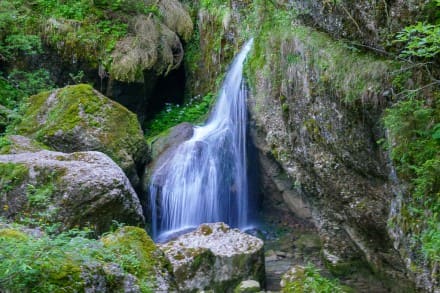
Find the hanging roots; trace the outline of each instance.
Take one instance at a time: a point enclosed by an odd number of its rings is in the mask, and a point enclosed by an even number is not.
[[[189,15],[180,2],[176,0],[162,0],[157,4],[161,13],[161,20],[153,14],[136,16],[133,20],[129,27],[130,34],[118,42],[112,54],[112,64],[110,69],[110,73],[113,78],[121,81],[130,82],[143,82],[143,71],[153,69],[159,75],[168,73],[179,66],[183,58],[183,47],[179,38],[180,35],[185,41],[189,39],[193,30],[193,24]]]

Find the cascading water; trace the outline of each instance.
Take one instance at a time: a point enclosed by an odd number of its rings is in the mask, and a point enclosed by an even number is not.
[[[249,40],[235,58],[227,74],[218,96],[217,103],[205,126],[195,127],[193,137],[179,146],[172,156],[155,171],[151,178],[150,191],[152,214],[153,236],[157,237],[158,233],[177,231],[196,226],[202,223],[210,222],[223,221],[232,226],[244,228],[248,223],[248,187],[246,167],[246,128],[247,112],[246,105],[247,89],[242,76],[244,61],[252,45],[252,40]],[[160,186],[154,182],[161,182]],[[157,218],[160,211],[160,219]]]

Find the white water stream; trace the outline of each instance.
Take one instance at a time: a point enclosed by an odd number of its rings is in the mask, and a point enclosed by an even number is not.
[[[202,223],[222,221],[234,227],[245,228],[248,224],[248,189],[246,153],[246,134],[247,112],[246,104],[247,90],[243,80],[243,64],[246,57],[251,48],[252,39],[244,45],[240,52],[235,58],[226,76],[218,96],[216,105],[205,126],[195,127],[193,137],[179,146],[173,155],[152,175],[150,189],[150,197],[152,208],[152,223],[153,237],[157,238],[159,234],[167,234],[177,231],[197,226]],[[163,167],[167,169],[165,178],[161,179],[161,187],[154,185],[156,175],[161,173]]]

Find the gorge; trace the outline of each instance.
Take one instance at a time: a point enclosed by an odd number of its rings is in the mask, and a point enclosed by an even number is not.
[[[440,60],[439,22],[440,4],[438,0],[381,1],[227,0],[144,0],[62,0],[4,0],[0,2],[0,292],[196,292],[203,289],[218,292],[280,291],[290,292],[439,292],[440,280],[440,181]],[[251,226],[247,234],[237,231]]]

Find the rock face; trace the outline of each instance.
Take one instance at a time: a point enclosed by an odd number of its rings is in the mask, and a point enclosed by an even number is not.
[[[1,195],[0,200],[0,215],[12,219],[17,219],[23,215],[27,215],[31,218],[49,223],[62,223],[63,230],[75,227],[88,225],[92,227],[99,233],[107,231],[114,220],[133,225],[144,225],[144,218],[139,200],[128,179],[119,167],[105,154],[97,152],[80,152],[69,154],[50,151],[41,151],[30,153],[24,153],[0,156],[0,171],[1,175],[0,186]]]
[[[387,221],[393,195],[386,162],[376,142],[381,136],[376,124],[380,118],[381,110],[386,103],[387,81],[385,74],[394,65],[375,59],[371,56],[352,53],[322,34],[303,27],[293,27],[290,34],[274,35],[263,41],[267,49],[260,54],[267,56],[272,52],[281,52],[273,58],[266,57],[262,67],[251,69],[256,74],[251,77],[253,95],[249,103],[255,125],[253,135],[260,152],[265,197],[271,206],[277,206],[281,202],[300,218],[312,221],[318,229],[323,245],[323,256],[330,270],[339,275],[349,274],[361,267],[367,267],[388,277],[386,286],[395,286],[407,289],[413,286],[404,272],[405,267],[387,232]],[[289,56],[296,56],[294,62],[289,62]]]
[[[358,1],[343,0],[341,1],[313,1],[293,0],[288,3],[299,10],[304,21],[312,24],[328,32],[337,39],[346,38],[359,41],[364,44],[376,47],[382,47],[386,38],[400,30],[406,25],[416,23],[416,21],[426,13],[432,13],[427,5],[430,1],[429,0],[419,1],[413,0],[405,1],[401,0],[393,1],[374,1],[370,0]]]
[[[241,281],[250,279],[258,281],[264,285],[264,262],[263,241],[255,237],[240,232],[236,229],[231,229],[223,223],[215,223],[213,224],[203,224],[195,231],[181,236],[174,240],[159,246],[171,263],[179,292],[190,292],[207,289],[212,289],[216,292],[232,292]]]
[[[119,104],[107,98],[95,90],[90,85],[83,85],[70,86],[51,92],[46,92],[30,97],[29,106],[21,123],[17,128],[18,133],[31,137],[58,151],[65,152],[88,151],[100,151],[106,154],[116,162],[124,171],[134,186],[137,187],[139,183],[138,171],[142,170],[148,158],[148,148],[144,139],[142,131],[135,115]]]
[[[194,132],[192,124],[185,122],[171,128],[165,136],[160,136],[152,141],[151,146],[151,154],[152,160],[156,160],[160,156],[165,153],[176,149],[180,144],[189,139],[193,136],[193,132]],[[169,156],[164,157],[170,157]]]

